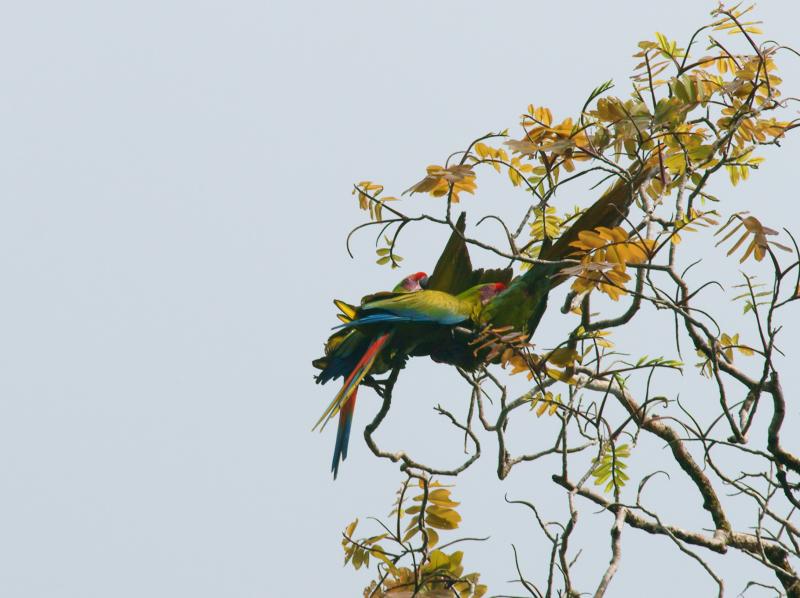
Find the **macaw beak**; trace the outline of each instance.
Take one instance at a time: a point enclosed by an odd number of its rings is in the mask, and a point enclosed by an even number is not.
[[[420,279],[419,279],[418,283],[421,289],[427,289],[428,283],[429,281],[428,276],[425,276]]]

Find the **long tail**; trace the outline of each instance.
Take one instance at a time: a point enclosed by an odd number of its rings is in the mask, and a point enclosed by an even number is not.
[[[336,475],[339,461],[346,457],[350,426],[355,404],[355,395],[359,384],[369,373],[377,358],[392,336],[391,331],[378,337],[372,341],[347,378],[340,390],[325,410],[313,429],[323,428],[339,411],[340,415],[340,423],[334,455],[332,470]]]
[[[334,479],[337,479],[339,464],[347,458],[347,454],[350,434],[357,395],[358,387],[355,387],[347,400],[342,406],[339,412],[339,422],[331,469]]]

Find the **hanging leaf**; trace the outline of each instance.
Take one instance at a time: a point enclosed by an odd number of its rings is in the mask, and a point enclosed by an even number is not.
[[[752,237],[739,261],[743,264],[752,254],[756,261],[761,261],[765,256],[770,244],[786,251],[792,251],[787,247],[775,242],[770,242],[766,236],[777,236],[778,232],[765,226],[754,216],[741,216],[747,212],[743,212],[732,215],[728,222],[716,232],[715,236],[721,234],[729,225],[738,220],[737,224],[715,245],[719,246],[726,241],[743,227],[745,231],[728,251],[726,255],[731,256],[751,235]]]

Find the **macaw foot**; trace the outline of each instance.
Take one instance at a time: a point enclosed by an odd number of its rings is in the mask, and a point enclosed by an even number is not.
[[[385,381],[375,379],[373,376],[367,376],[362,380],[361,384],[368,387],[373,389],[383,399],[383,392],[385,388]]]

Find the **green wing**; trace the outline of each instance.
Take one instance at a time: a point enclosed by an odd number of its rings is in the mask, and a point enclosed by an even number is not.
[[[434,290],[425,290],[412,293],[407,293],[371,302],[364,305],[359,309],[357,321],[364,323],[374,323],[428,322],[449,325],[461,322],[469,318],[473,307],[472,304],[448,293]]]
[[[510,326],[529,335],[533,334],[546,308],[549,291],[568,278],[559,274],[559,267],[549,264],[536,264],[524,274],[513,281],[507,290],[497,296],[485,306],[481,314],[481,321],[497,327]],[[657,167],[647,166],[633,174],[630,182],[621,179],[616,182],[593,204],[550,246],[543,247],[540,259],[557,262],[569,257],[574,251],[570,244],[579,238],[579,233],[601,226],[612,227],[620,225],[624,220],[640,186],[657,172]]]
[[[512,268],[486,270],[473,268],[468,249],[464,239],[466,213],[462,212],[458,219],[455,227],[432,273],[429,278],[427,288],[456,295],[479,284],[494,282],[502,282],[508,285],[513,275]]]
[[[630,173],[631,177],[630,181],[619,178],[601,197],[578,217],[568,230],[564,232],[552,246],[541,252],[540,258],[551,261],[559,261],[566,258],[575,251],[570,244],[574,241],[578,240],[580,232],[592,230],[601,226],[611,228],[621,225],[625,219],[640,187],[657,173],[659,169],[655,164]],[[560,284],[566,280],[567,276],[553,276],[551,283],[551,288]]]
[[[441,291],[455,295],[469,287],[473,272],[471,260],[463,236],[465,229],[466,215],[464,211],[457,221],[456,226],[438,260],[432,274],[429,276],[427,288],[431,290]]]

